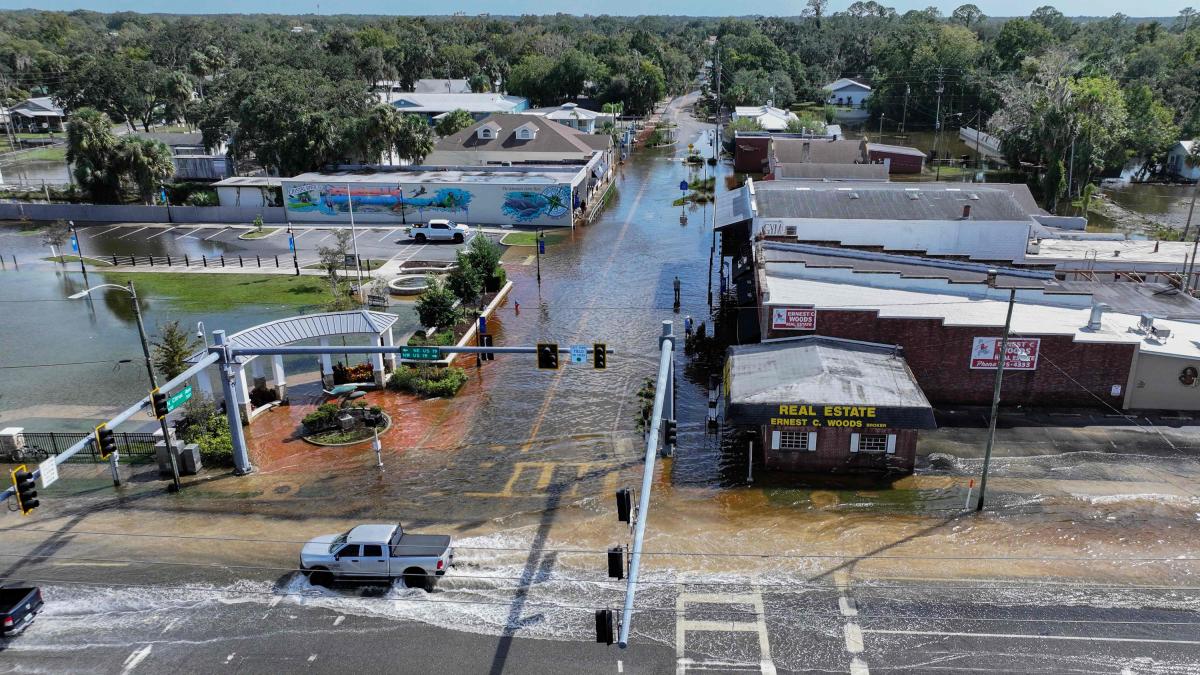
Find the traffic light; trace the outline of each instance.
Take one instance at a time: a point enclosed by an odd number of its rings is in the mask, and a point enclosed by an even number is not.
[[[96,439],[99,455],[101,459],[106,459],[111,455],[116,452],[116,443],[114,431],[104,426],[101,426],[96,429]]]
[[[618,546],[609,549],[607,553],[608,571],[608,577],[616,579],[624,579],[624,549]]]
[[[23,515],[27,515],[41,503],[37,498],[36,482],[32,472],[27,471],[25,465],[21,465],[11,472],[12,479],[19,509]]]
[[[607,352],[606,343],[595,343],[593,346],[593,361],[594,369],[606,369],[607,365],[606,362]]]
[[[156,389],[151,395],[153,409],[155,417],[160,420],[164,418],[168,415],[167,401],[167,397],[165,393],[160,392]]]
[[[485,347],[493,347],[493,336],[490,334],[480,334],[480,346]],[[486,352],[481,355],[481,360],[486,361],[493,361],[496,355],[492,352]]]
[[[627,523],[631,522],[632,503],[632,492],[627,488],[623,488],[616,491],[616,497],[618,517],[618,521]]]
[[[677,443],[677,421],[672,419],[664,420],[665,428],[665,444],[669,446],[675,446]]]
[[[614,641],[614,613],[609,608],[595,611],[596,633],[596,642],[601,644],[612,645]]]
[[[539,369],[550,369],[557,370],[559,367],[559,349],[557,343],[537,343],[537,361]]]

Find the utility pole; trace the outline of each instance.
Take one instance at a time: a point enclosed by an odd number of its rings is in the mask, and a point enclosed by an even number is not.
[[[982,127],[981,106],[979,101],[977,99],[977,113],[975,118],[976,144],[976,168],[978,172],[982,162],[980,150],[980,138],[982,134]]]
[[[902,119],[899,132],[904,133],[906,125],[908,103],[909,101],[909,96],[911,92],[911,85],[906,83],[906,88],[905,92]]]
[[[137,296],[133,281],[129,281],[127,285],[135,315],[146,367],[152,390],[157,390],[158,386],[151,359],[148,340],[146,334]],[[169,459],[172,472],[173,483],[170,490],[177,493],[180,488],[179,471],[167,425],[166,418],[162,417],[159,421],[163,437],[163,442]]]
[[[878,138],[879,138],[878,142],[881,143],[883,138],[882,134],[883,128],[883,124],[885,116],[882,112],[880,115],[879,131]]]
[[[936,167],[936,180],[940,180],[940,166],[937,154],[939,149],[941,136],[941,117],[940,112],[942,95],[944,90],[942,70],[939,66],[938,73],[938,81],[936,90],[937,96],[937,102],[935,114],[934,160]]]
[[[997,360],[996,375],[994,381],[992,403],[980,487],[980,491],[976,511],[979,512],[983,510],[985,503],[989,465],[994,445],[995,432],[997,424],[999,406],[1001,397],[1001,388],[1009,338],[1015,300],[1016,288],[1011,288],[1004,330],[1000,344]]]
[[[1071,142],[1068,169],[1068,186],[1067,197],[1070,201],[1073,191],[1073,172],[1075,160],[1075,145],[1076,139],[1073,134]]]
[[[350,183],[347,183],[347,199],[352,235],[352,242],[356,266],[356,275],[358,287],[359,302],[364,302],[364,289],[362,281],[362,276],[361,263],[358,252],[357,243],[357,239],[351,188]]]
[[[74,242],[75,252],[79,259],[80,266],[85,288],[90,285],[88,279],[82,249],[81,239],[74,223],[72,219],[69,224]]]

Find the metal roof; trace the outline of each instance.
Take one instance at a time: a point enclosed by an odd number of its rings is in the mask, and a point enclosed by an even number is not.
[[[772,148],[771,152],[774,163],[798,163],[811,162],[833,164],[843,164],[866,163],[868,159],[863,140],[813,138],[813,139],[773,137],[771,143]]]
[[[757,344],[730,347],[728,351],[729,365],[729,403],[734,405],[807,402],[822,403],[851,403],[868,406],[912,408],[929,408],[930,404],[897,346],[813,335],[767,341]]]
[[[850,187],[788,181],[764,181],[755,183],[755,196],[759,217],[768,218],[883,220],[962,220],[964,205],[971,205],[970,221],[1029,221],[1031,216],[1008,191],[969,184],[961,188],[906,187],[902,184],[886,183],[863,183]]]
[[[611,144],[610,136],[588,134],[536,115],[522,114],[492,114],[485,119],[440,140],[435,144],[433,153],[471,151],[488,151],[513,153],[516,160],[520,153],[562,153],[590,157],[596,150],[607,149]],[[518,139],[515,132],[521,128],[531,126],[537,128],[533,139]],[[498,130],[494,138],[480,139],[477,132],[480,127],[489,125]]]
[[[719,195],[715,201],[715,228],[719,229],[752,219],[754,215],[750,206],[750,197],[746,187]]]
[[[888,168],[882,164],[852,164],[806,162],[802,163],[779,163],[774,166],[775,179],[822,180],[872,180],[885,182],[889,180]]]
[[[233,346],[262,348],[275,347],[300,341],[340,335],[359,334],[379,335],[391,328],[399,318],[394,314],[365,310],[323,313],[292,317],[261,324],[228,336],[227,343]],[[202,350],[194,354],[188,360],[189,364],[198,361],[206,352]],[[238,356],[237,361],[241,363],[249,362],[254,356]]]

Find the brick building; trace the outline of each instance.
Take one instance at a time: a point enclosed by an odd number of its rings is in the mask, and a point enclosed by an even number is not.
[[[935,428],[933,414],[929,403],[897,346],[819,336],[804,336],[729,348],[725,374],[725,424],[754,430],[766,468],[800,472],[912,472],[915,460],[918,430]]]
[[[1051,273],[1012,269],[990,270],[984,265],[762,241],[756,246],[754,280],[759,338],[766,340],[805,335],[820,335],[898,345],[926,396],[935,404],[982,405],[989,403],[1010,291],[1016,295],[1002,394],[1003,404],[1054,407],[1100,406],[1115,409],[1200,410],[1200,383],[1194,374],[1200,367],[1200,303],[1163,285],[1147,285],[1124,282],[1099,285],[1058,281]]]

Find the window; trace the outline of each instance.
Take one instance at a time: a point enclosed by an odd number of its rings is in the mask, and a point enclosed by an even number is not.
[[[779,449],[785,451],[808,451],[810,448],[808,432],[792,431],[780,431]]]
[[[859,437],[858,451],[865,453],[887,453],[889,436],[885,434],[864,434]]]
[[[378,545],[363,545],[362,553],[362,557],[367,558],[379,558],[383,557],[382,546]]]
[[[433,229],[439,229],[443,230],[448,229],[448,225],[444,223],[433,223],[429,226]]]
[[[360,546],[357,544],[351,544],[344,547],[338,552],[337,557],[342,558],[355,558],[359,557]]]

